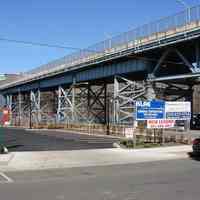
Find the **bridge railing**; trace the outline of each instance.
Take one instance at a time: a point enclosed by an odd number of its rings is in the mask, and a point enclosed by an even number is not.
[[[24,78],[18,81],[23,81],[27,80],[47,74],[52,73],[63,70],[71,70],[74,66],[98,60],[104,58],[105,56],[110,55],[127,50],[131,49],[136,50],[145,45],[150,43],[170,37],[177,34],[191,31],[200,28],[200,6],[195,6],[181,12],[175,15],[167,17],[134,29],[118,35],[112,38],[103,41],[89,47],[73,53],[62,58],[49,63],[26,73]]]

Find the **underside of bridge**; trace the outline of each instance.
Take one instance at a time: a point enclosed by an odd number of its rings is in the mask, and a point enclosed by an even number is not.
[[[60,71],[52,71],[37,74],[20,82],[1,89],[1,93],[5,96],[7,105],[11,111],[12,124],[17,125],[30,126],[44,124],[92,124],[112,124],[119,125],[123,124],[132,125],[134,121],[135,104],[136,100],[145,100],[160,99],[174,101],[182,100],[191,101],[194,112],[199,99],[192,100],[197,96],[195,91],[200,82],[200,26],[199,13],[200,7],[191,9],[195,15],[191,18],[191,22],[186,20],[187,12],[171,18],[176,22],[175,25],[167,20],[167,25],[166,27],[161,25],[166,25],[166,21],[159,22],[155,22],[156,32],[152,26],[144,26],[148,29],[137,29],[144,31],[139,33],[134,31],[122,35],[125,43],[121,42],[117,36],[118,45],[103,47],[102,52],[86,52],[85,58],[81,53],[77,55],[77,60],[72,57],[72,61],[71,65],[67,66],[69,61],[64,62],[55,62],[58,66]],[[183,21],[177,22],[174,18],[179,20],[180,16]],[[88,61],[91,54],[92,59]],[[160,29],[157,29],[159,24]]]
[[[42,124],[77,124],[81,123],[118,124],[133,124],[134,119],[135,103],[136,100],[143,100],[160,99],[174,101],[181,100],[185,100],[193,102],[193,94],[194,86],[199,84],[199,80],[198,76],[192,77],[200,72],[200,44],[199,40],[192,40],[176,45],[171,45],[142,53],[130,55],[120,61],[108,63],[100,66],[109,71],[90,71],[95,69],[89,67],[87,72],[78,72],[79,76],[76,75],[72,77],[72,81],[70,84],[68,77],[62,77],[62,82],[60,83],[61,78],[51,80],[47,79],[49,83],[48,87],[44,87],[45,82],[37,83],[33,86],[24,85],[14,90],[6,91],[4,95],[6,96],[7,104],[11,111],[12,115],[12,124],[17,125],[30,126]],[[92,77],[92,72],[94,78],[89,80],[87,77]],[[124,63],[128,63],[126,69]],[[137,66],[139,70],[135,72]],[[83,73],[89,73],[84,76]],[[82,80],[77,80],[77,77]],[[115,67],[114,71],[111,70]]]

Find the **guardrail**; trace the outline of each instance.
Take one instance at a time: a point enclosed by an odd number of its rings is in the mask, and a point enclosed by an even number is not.
[[[51,73],[61,70],[66,69],[73,69],[73,67],[82,64],[97,60],[98,59],[103,58],[108,55],[110,55],[127,50],[132,49],[137,49],[146,44],[160,40],[181,33],[193,30],[200,28],[200,6],[195,6],[181,12],[175,15],[164,18],[137,28],[126,32],[91,46],[87,48],[66,56],[62,58],[49,63],[33,70],[29,71],[25,74],[25,77],[18,80],[9,84],[1,86],[0,89],[14,84],[33,79],[40,76]]]

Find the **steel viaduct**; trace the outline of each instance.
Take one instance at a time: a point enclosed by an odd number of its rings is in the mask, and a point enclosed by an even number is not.
[[[58,123],[101,123],[105,124],[109,121],[115,124],[133,123],[134,101],[138,99],[157,99],[177,100],[184,99],[192,102],[193,87],[199,83],[200,71],[200,6],[196,6],[175,15],[145,25],[94,45],[86,49],[81,50],[65,57],[30,71],[17,80],[0,86],[0,92],[5,96],[7,104],[11,111],[12,115],[12,123],[18,125],[27,123],[29,118],[32,118],[33,123],[50,123],[54,121]],[[188,11],[191,16],[188,18]]]

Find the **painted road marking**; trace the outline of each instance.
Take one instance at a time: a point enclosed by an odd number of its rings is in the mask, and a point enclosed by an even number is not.
[[[0,176],[4,178],[4,180],[1,180],[0,183],[12,183],[15,181],[9,177],[4,173],[0,172]]]

